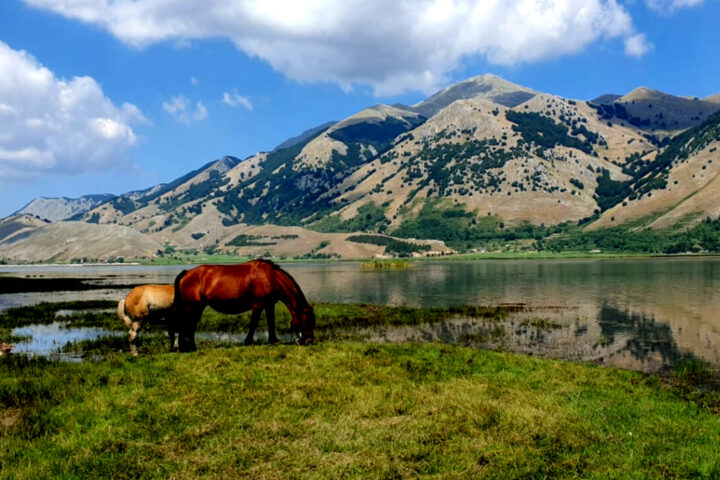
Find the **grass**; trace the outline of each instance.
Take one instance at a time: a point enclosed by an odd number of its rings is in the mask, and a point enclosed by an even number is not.
[[[413,267],[416,264],[408,260],[402,259],[395,259],[391,260],[382,260],[364,261],[360,263],[360,268],[364,270],[383,270],[404,269]]]
[[[376,478],[429,476],[439,478],[718,478],[720,462],[716,454],[720,429],[720,377],[704,363],[691,359],[664,376],[438,344],[373,345],[338,340],[347,329],[438,322],[457,316],[500,320],[523,306],[423,308],[346,304],[320,304],[316,306],[321,343],[313,347],[279,346],[239,347],[200,341],[197,354],[167,354],[167,337],[152,331],[139,336],[140,358],[129,357],[125,335],[66,345],[65,351],[84,352],[92,360],[77,364],[34,360],[16,355],[0,359],[0,479],[71,478]],[[78,310],[66,318],[74,326],[102,326],[116,330],[126,329],[112,312],[88,312],[82,310],[115,307],[115,301],[43,304],[7,310],[0,317],[0,325],[52,322],[58,310]],[[199,330],[244,332],[250,316],[226,316],[207,309]],[[290,319],[284,306],[277,306],[279,330],[287,330]],[[556,326],[546,319],[535,319],[526,325],[550,329]],[[489,326],[488,337],[504,334]]]
[[[447,478],[718,478],[720,461],[717,455],[720,419],[705,408],[684,400],[656,378],[626,371],[523,356],[436,345],[369,345],[357,343],[328,343],[306,348],[296,346],[203,348],[197,353],[140,356],[112,355],[103,361],[74,364],[44,362],[16,357],[0,358],[0,478],[391,478],[424,476]]]
[[[476,253],[467,253],[437,257],[418,258],[417,261],[452,260],[472,261],[481,260],[520,260],[524,259],[539,260],[550,260],[598,258],[608,259],[621,258],[645,258],[659,256],[673,256],[664,254],[634,253],[625,253],[609,252],[591,253],[588,251],[566,251],[562,252],[540,251],[496,251],[498,252]]]
[[[238,263],[242,263],[252,259],[252,257],[245,257],[234,254],[222,254],[218,253],[210,254],[205,253],[189,254],[181,252],[176,252],[172,254],[160,257],[156,257],[148,259],[142,259],[138,260],[143,264],[150,265],[175,265],[190,264],[213,263],[221,264]]]
[[[130,348],[127,336],[108,336],[100,337],[94,340],[86,340],[70,342],[63,346],[62,352],[79,354],[85,358],[94,359],[120,353],[128,353]],[[139,353],[144,355],[165,353],[169,351],[169,341],[166,335],[157,333],[149,333],[145,332],[139,336],[136,344]]]
[[[484,253],[462,253],[406,259],[400,261],[412,263],[419,261],[459,261],[496,260],[516,260],[525,259],[544,260],[567,259],[604,258],[608,259],[619,258],[639,258],[689,256],[698,257],[717,256],[719,253],[707,252],[674,254],[658,253],[608,252],[592,253],[586,250],[557,252],[547,251],[521,250],[514,246],[508,249],[503,244],[497,250]],[[194,254],[177,253],[163,257],[147,258],[128,258],[128,263],[133,262],[143,265],[159,266],[170,265],[225,264],[242,263],[250,260],[255,257],[239,256],[231,253],[217,254]],[[283,263],[327,263],[352,262],[371,263],[372,259],[342,258],[287,258],[281,257],[269,257],[275,261]],[[28,290],[24,285],[20,291],[52,291],[78,289],[83,290],[103,287],[84,284],[74,288],[67,288],[59,284],[40,288],[33,285],[33,290]],[[63,262],[28,262],[27,265],[61,263]],[[131,288],[138,285],[125,285],[124,287]],[[7,293],[1,286],[0,291]]]
[[[548,318],[531,318],[522,320],[519,325],[523,327],[533,327],[545,330],[550,330],[557,329],[562,327],[562,325]]]
[[[387,268],[384,263],[413,264],[418,261],[484,260],[493,259],[505,260],[510,259],[561,259],[592,258],[615,258],[665,256],[673,256],[665,254],[633,253],[604,252],[592,253],[586,250],[580,251],[566,251],[560,252],[525,250],[507,250],[505,246],[505,241],[499,248],[503,251],[494,251],[483,253],[464,253],[438,256],[384,260],[366,259],[339,259],[283,258],[274,259],[283,263],[307,263],[349,261],[359,261],[362,269],[372,264],[372,268]],[[179,252],[169,256],[140,260],[143,264],[152,265],[175,265],[213,263],[240,263],[253,259],[249,257],[243,257],[232,254],[198,254],[192,255]],[[697,255],[714,255],[709,253]]]

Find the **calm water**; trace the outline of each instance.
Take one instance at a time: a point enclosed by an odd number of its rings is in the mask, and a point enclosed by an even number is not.
[[[30,325],[13,329],[12,334],[16,336],[29,337],[29,341],[17,342],[13,349],[13,353],[23,353],[31,355],[39,354],[63,360],[78,360],[82,358],[79,354],[71,353],[61,353],[60,350],[68,343],[86,340],[94,340],[101,337],[112,335],[119,335],[119,333],[100,328],[89,327],[73,328],[66,328],[67,322],[59,321],[46,325]]]
[[[472,342],[474,337],[492,345],[560,357],[588,359],[626,367],[653,370],[692,355],[720,366],[720,258],[695,258],[511,261],[494,260],[467,262],[444,261],[420,263],[409,269],[390,271],[364,271],[355,263],[311,264],[287,264],[283,266],[296,278],[311,302],[363,302],[396,305],[429,306],[516,303],[527,304],[527,311],[502,325],[504,335],[489,335],[495,326],[460,320],[439,326],[416,329],[389,329],[371,337],[377,341],[410,339]],[[83,278],[105,285],[107,289],[91,291],[15,294],[0,294],[0,309],[38,302],[97,298],[120,299],[128,292],[112,285],[134,283],[171,283],[183,266],[159,267],[134,266],[46,267],[4,267],[0,271],[12,275]],[[555,328],[535,328],[526,321],[532,318],[545,318],[556,324]]]

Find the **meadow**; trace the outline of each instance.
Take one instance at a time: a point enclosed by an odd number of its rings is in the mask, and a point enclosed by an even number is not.
[[[371,345],[355,342],[327,342],[312,347],[278,346],[203,348],[192,354],[110,355],[99,361],[61,363],[12,357],[0,360],[0,477],[17,479],[56,478],[395,478],[425,476],[447,478],[717,478],[720,472],[717,450],[720,427],[717,402],[702,400],[659,378],[615,369],[444,345]]]
[[[306,347],[288,345],[244,347],[202,340],[198,353],[185,354],[167,353],[166,341],[158,326],[141,335],[140,357],[129,356],[126,337],[107,338],[85,344],[66,346],[90,353],[89,360],[73,363],[33,359],[18,355],[0,358],[0,479],[69,478],[416,478],[719,478],[720,398],[717,373],[698,362],[688,362],[661,376],[604,367],[444,344],[371,344],[340,334],[359,321],[369,326],[437,321],[456,313],[490,320],[505,318],[506,309],[461,306],[454,309],[417,309],[368,305],[318,304],[319,344]],[[45,318],[49,322],[59,308],[81,310],[69,320],[75,325],[93,324],[121,330],[111,313],[83,313],[84,308],[106,308],[110,303],[48,304],[5,311],[3,320],[19,324]],[[247,318],[222,316],[207,310],[200,330],[242,331]]]

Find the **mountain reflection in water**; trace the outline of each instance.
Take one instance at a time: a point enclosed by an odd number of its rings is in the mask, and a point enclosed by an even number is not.
[[[372,335],[379,341],[403,338],[420,341],[437,340],[517,350],[556,357],[589,360],[636,369],[653,370],[693,356],[720,367],[720,257],[665,258],[537,260],[426,261],[404,270],[367,271],[354,262],[320,263],[280,263],[299,283],[310,302],[382,304],[386,305],[431,306],[522,304],[528,307],[500,324],[474,324],[466,319],[456,319],[445,324],[380,330]],[[150,283],[172,283],[175,275],[188,266],[179,265],[156,267],[127,265],[88,267],[0,267],[2,274],[46,278],[78,278],[102,285],[103,289],[90,291],[0,294],[0,310],[12,305],[94,298],[121,299],[129,290],[119,285]]]

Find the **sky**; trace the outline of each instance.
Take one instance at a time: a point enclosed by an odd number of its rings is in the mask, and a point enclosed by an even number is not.
[[[701,98],[720,92],[720,0],[202,0],[0,0],[0,218],[15,212],[36,197],[73,197],[97,193],[120,194],[170,181],[213,160],[229,155],[241,158],[270,149],[305,130],[331,120],[340,120],[377,103],[417,103],[442,87],[476,75],[492,73],[523,86],[569,98],[588,100],[606,93],[624,94],[641,85],[673,94]]]

